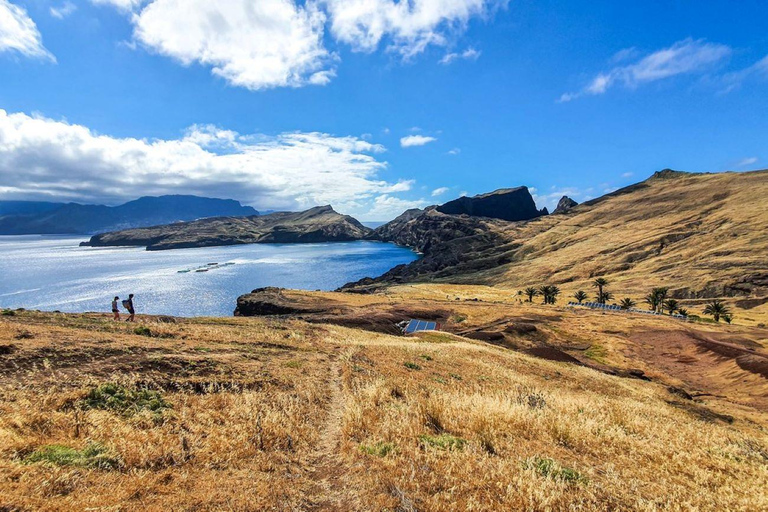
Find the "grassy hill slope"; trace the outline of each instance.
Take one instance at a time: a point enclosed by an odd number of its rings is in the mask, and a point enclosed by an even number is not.
[[[666,382],[623,378],[580,365],[546,360],[456,334],[434,333],[408,338],[293,320],[241,318],[213,319],[142,319],[140,326],[111,322],[104,316],[20,312],[0,319],[0,509],[72,510],[99,507],[126,510],[219,509],[384,510],[558,510],[765,509],[768,480],[768,438],[765,412],[747,403],[707,395],[691,400],[669,390]],[[537,324],[538,335],[573,344],[583,338],[611,349],[588,356],[618,363],[622,345],[638,330],[677,331],[681,324],[663,318],[613,320],[608,327],[602,316],[540,306],[454,302],[452,325],[477,328],[502,314],[515,325]],[[418,287],[391,291],[434,308],[432,296],[449,292],[446,288]],[[522,329],[513,337],[523,344],[529,335]],[[383,299],[342,294],[360,302]],[[741,337],[745,328],[727,327],[730,333]]]

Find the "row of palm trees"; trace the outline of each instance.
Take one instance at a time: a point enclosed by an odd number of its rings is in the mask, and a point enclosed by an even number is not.
[[[668,297],[669,287],[656,287],[644,298],[651,311],[662,314],[666,312],[671,315],[676,313],[686,317],[690,316],[688,310],[682,307],[676,299]],[[555,304],[560,291],[559,287],[552,285],[545,285],[538,288],[528,287],[522,292],[527,298],[527,302],[533,302],[534,297],[542,296],[544,304]],[[715,321],[719,322],[721,318],[730,324],[733,317],[727,306],[721,300],[713,300],[705,305],[704,314],[712,316]],[[606,278],[600,277],[593,281],[593,286],[596,290],[596,302],[603,304],[613,299],[613,294],[606,289],[610,283]],[[632,298],[624,298],[619,303],[620,307],[625,310],[633,309],[637,303]],[[573,297],[580,304],[588,298],[588,294],[581,289],[574,293]]]

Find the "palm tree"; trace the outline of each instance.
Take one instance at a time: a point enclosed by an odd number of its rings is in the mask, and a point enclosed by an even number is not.
[[[645,301],[649,304],[651,311],[663,312],[664,306],[664,302],[666,298],[668,292],[668,288],[664,287],[658,287],[660,288],[655,288],[645,297]]]
[[[537,295],[539,293],[537,289],[533,287],[527,287],[524,291],[524,292],[527,297],[527,302],[533,302],[533,297]]]
[[[668,300],[664,301],[664,306],[668,311],[670,315],[672,314],[679,309],[679,303],[677,300],[673,299],[666,299]]]
[[[539,294],[543,296],[544,301],[542,302],[545,304],[555,304],[557,296],[561,293],[559,287],[552,285],[544,285],[539,288]]]
[[[578,290],[573,296],[578,302],[580,304],[585,300],[589,297],[588,296],[587,293],[582,290]]]
[[[716,322],[719,322],[721,316],[725,317],[726,316],[730,317],[730,311],[727,307],[722,301],[718,300],[714,300],[706,304],[703,313],[712,316]]]
[[[600,295],[598,295],[597,300],[599,302],[603,304],[604,304],[608,301],[612,300],[614,296],[611,292],[605,291]]]
[[[606,278],[601,277],[593,280],[593,286],[598,288],[598,292],[597,296],[598,298],[598,302],[605,303],[601,300],[604,296],[603,289],[610,283]]]
[[[731,324],[733,316],[729,313],[727,313],[723,315],[723,319],[727,322],[725,323]]]
[[[628,310],[632,308],[636,305],[635,301],[630,298],[624,298],[620,303],[620,305],[621,309]]]
[[[678,308],[677,310],[678,314],[682,316],[687,318],[689,314],[688,310],[684,308]]]

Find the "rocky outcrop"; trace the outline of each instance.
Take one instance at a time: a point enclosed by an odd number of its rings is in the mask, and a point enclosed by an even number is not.
[[[80,245],[97,246],[146,246],[147,250],[166,250],[170,249],[260,243],[310,243],[360,240],[368,236],[372,231],[353,218],[335,212],[331,206],[321,206],[302,212],[280,212],[267,215],[244,217],[223,217],[144,228],[119,231],[97,235]]]
[[[485,217],[513,221],[529,220],[547,214],[546,208],[538,210],[528,188],[523,186],[515,188],[497,190],[492,192],[471,197],[464,196],[441,205],[436,208],[439,212],[452,215],[463,214],[478,217]]]
[[[553,212],[553,214],[562,214],[567,212],[574,207],[578,205],[578,203],[572,199],[567,196],[563,196],[559,201],[556,208]]]
[[[234,312],[235,316],[295,315],[300,314],[313,314],[326,312],[333,308],[334,304],[330,300],[314,301],[310,297],[299,295],[289,295],[284,289],[273,287],[254,289],[251,293],[240,296],[237,300],[237,306]]]

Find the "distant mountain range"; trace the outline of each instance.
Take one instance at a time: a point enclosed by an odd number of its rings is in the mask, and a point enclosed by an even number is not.
[[[73,203],[62,203],[19,201],[0,201],[0,235],[43,234],[89,234],[167,224],[213,217],[234,217],[259,215],[258,211],[235,200],[210,198],[186,195],[167,195],[156,197],[143,197],[118,206],[88,205]]]

